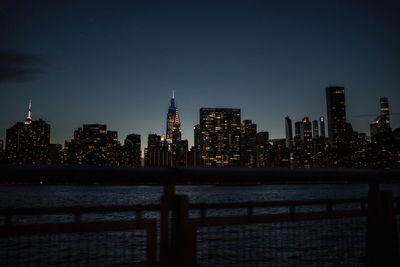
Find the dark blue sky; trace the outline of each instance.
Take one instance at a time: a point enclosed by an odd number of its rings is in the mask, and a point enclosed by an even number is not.
[[[359,114],[378,114],[380,96],[388,96],[391,112],[400,112],[400,6],[398,1],[330,1],[136,1],[1,1],[0,6],[0,139],[5,139],[5,129],[26,118],[28,100],[32,98],[34,119],[42,118],[51,124],[51,142],[63,143],[73,137],[73,131],[87,123],[104,123],[111,130],[117,130],[121,141],[130,133],[141,133],[143,146],[147,141],[147,133],[160,133],[164,125],[171,95],[174,88],[184,135],[193,145],[193,126],[199,122],[199,107],[226,107],[241,108],[243,119],[252,119],[258,126],[258,130],[269,130],[271,138],[284,137],[284,116],[289,115],[294,122],[307,115],[312,120],[326,115],[325,88],[330,85],[346,86],[347,117],[357,131],[369,133],[369,123],[373,118],[352,118]],[[392,128],[400,127],[400,116],[392,116]]]

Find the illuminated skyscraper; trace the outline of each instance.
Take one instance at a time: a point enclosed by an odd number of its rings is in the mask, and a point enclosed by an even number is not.
[[[385,133],[383,132],[389,133],[391,132],[389,110],[388,98],[387,97],[383,97],[381,98],[380,99],[380,114],[370,125],[370,132],[371,136],[374,136],[379,133]]]
[[[327,87],[326,90],[327,115],[328,117],[328,136],[330,144],[336,145],[342,143],[346,141],[347,134],[346,130],[347,130],[346,120],[345,99],[345,92],[344,87]]]
[[[17,123],[13,126],[7,129],[6,134],[6,155],[8,162],[13,163],[44,164],[48,164],[48,158],[50,139],[50,125],[41,119],[34,121],[32,120],[31,111],[31,101],[29,101],[28,113],[27,118],[24,123],[20,122]]]
[[[166,134],[166,139],[169,145],[173,143],[174,130],[176,126],[177,126],[181,127],[180,126],[179,116],[177,116],[177,109],[175,105],[174,90],[172,95],[170,107],[168,109],[167,115]],[[179,119],[178,120],[178,121],[175,120]]]
[[[311,149],[312,147],[312,131],[311,129],[312,127],[308,117],[304,117],[302,120],[302,122],[300,125],[300,137],[303,143],[306,145],[307,149]]]
[[[266,167],[268,166],[269,152],[271,148],[271,146],[269,142],[269,132],[258,132],[256,136],[256,155],[257,167]]]
[[[256,145],[257,125],[253,124],[251,120],[244,120],[241,124],[241,129],[242,133],[241,137],[242,139],[241,141],[242,163],[243,166],[251,167],[255,167],[256,165],[256,158],[255,151]]]
[[[107,131],[107,126],[100,124],[84,124],[82,128],[78,128],[74,133],[74,139],[65,143],[63,155],[63,162],[70,164],[92,165],[101,166],[117,166],[122,165],[122,160],[121,158],[123,153],[122,148],[118,140],[118,135],[117,131]]]
[[[204,166],[239,166],[241,163],[241,120],[240,109],[222,108],[201,108],[200,110],[201,150],[201,155]]]
[[[320,125],[320,136],[325,139],[326,136],[325,131],[325,118],[322,116],[321,116],[319,121]]]
[[[313,138],[318,138],[319,136],[319,131],[318,122],[317,120],[313,120],[312,124],[313,126]]]
[[[285,118],[285,123],[286,139],[286,147],[289,148],[291,143],[293,140],[292,123],[291,119],[287,116]]]

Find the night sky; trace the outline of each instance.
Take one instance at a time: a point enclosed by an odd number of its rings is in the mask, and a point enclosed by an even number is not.
[[[369,124],[375,117],[356,118],[352,116],[364,114],[379,114],[379,97],[388,96],[391,113],[400,112],[400,1],[225,1],[177,1],[3,1],[0,6],[0,139],[5,139],[6,128],[26,119],[28,100],[32,99],[32,119],[44,118],[51,126],[51,142],[62,144],[73,137],[73,132],[84,124],[95,123],[107,124],[109,130],[117,130],[121,141],[130,133],[142,134],[142,146],[146,146],[148,133],[159,133],[165,128],[167,109],[174,89],[181,120],[183,137],[193,144],[193,126],[199,122],[199,108],[204,107],[224,107],[241,108],[242,119],[252,119],[260,131],[269,131],[271,138],[284,137],[284,116],[289,115],[294,122],[307,115],[312,120],[326,115],[325,88],[331,85],[345,86],[347,117],[355,130],[369,134]],[[391,116],[392,128],[400,127],[400,116]]]

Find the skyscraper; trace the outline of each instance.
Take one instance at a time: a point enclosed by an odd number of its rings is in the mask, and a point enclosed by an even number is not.
[[[325,133],[325,118],[322,116],[321,116],[319,121],[320,125],[320,135],[324,140],[326,136]]]
[[[389,126],[390,128],[390,121],[389,106],[388,99],[387,97],[384,97],[380,98],[380,111],[382,116],[385,116],[387,123]]]
[[[200,143],[202,160],[205,166],[239,166],[241,163],[241,120],[240,109],[224,108],[200,108],[200,115],[201,145]]]
[[[312,131],[311,129],[312,127],[308,117],[304,117],[302,120],[302,122],[300,125],[300,135],[301,141],[305,144],[307,149],[311,149],[312,147]]]
[[[290,118],[287,115],[285,118],[285,122],[286,138],[286,147],[289,148],[290,146],[290,144],[293,140],[292,126],[292,122]]]
[[[271,148],[271,146],[269,142],[269,132],[258,132],[256,136],[256,155],[257,167],[266,167],[268,166],[269,152]]]
[[[326,88],[326,101],[327,105],[328,127],[328,134],[329,142],[334,145],[340,144],[346,141],[346,134],[347,136],[346,129],[347,129],[346,124],[345,96],[344,87],[331,87],[333,86]]]
[[[370,125],[370,132],[371,136],[374,136],[379,133],[390,133],[391,131],[390,123],[389,110],[388,98],[387,97],[384,97],[380,98],[380,114]]]
[[[178,136],[180,132],[180,123],[179,116],[177,112],[177,109],[175,105],[174,91],[171,99],[171,103],[168,109],[167,115],[166,134],[166,139],[168,143],[168,144],[172,144],[174,138],[178,138],[180,136]]]
[[[256,162],[255,149],[256,143],[257,125],[253,124],[251,120],[244,120],[241,124],[241,131],[242,133],[241,138],[242,138],[241,142],[241,146],[242,158],[243,166],[251,167],[255,167],[256,166]]]
[[[7,160],[11,163],[45,164],[48,164],[48,158],[50,139],[50,125],[41,119],[37,120],[32,120],[31,111],[31,101],[29,101],[28,114],[24,123],[18,122],[13,126],[7,129],[6,134],[6,154]]]
[[[313,120],[312,124],[313,126],[313,138],[318,138],[319,136],[319,131],[318,122],[317,120]]]
[[[64,155],[63,162],[70,164],[90,165],[103,166],[119,166],[122,162],[122,148],[118,140],[118,135],[117,131],[107,131],[107,126],[102,124],[84,124],[83,128],[79,128],[74,131],[74,138],[70,142],[66,142],[64,146]]]
[[[141,164],[141,136],[137,134],[129,134],[126,138],[124,142],[124,165],[127,166],[140,166]]]
[[[201,132],[200,125],[198,124],[194,126],[194,148],[199,151],[200,151],[201,136]]]

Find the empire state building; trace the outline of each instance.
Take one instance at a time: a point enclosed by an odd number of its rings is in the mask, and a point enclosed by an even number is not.
[[[181,141],[181,125],[177,107],[175,105],[174,91],[172,97],[170,107],[169,106],[167,116],[166,135],[166,139],[169,145],[170,144],[175,144],[180,141]]]

